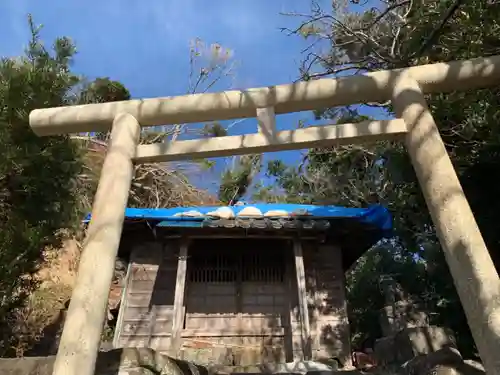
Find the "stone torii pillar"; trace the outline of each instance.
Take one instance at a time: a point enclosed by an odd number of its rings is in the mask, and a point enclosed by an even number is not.
[[[93,375],[94,372],[104,324],[115,261],[117,255],[133,172],[132,159],[135,155],[140,133],[140,126],[135,118],[128,114],[118,114],[113,123],[111,133],[111,141],[106,155],[92,209],[92,216],[84,244],[76,281],[66,318],[53,371],[53,375]]]
[[[433,221],[473,336],[485,368],[490,375],[500,375],[500,280],[485,243],[479,229],[432,115],[426,103],[422,90],[416,80],[409,74],[402,73],[395,81],[392,100],[397,117],[405,119],[408,129],[405,143]]]

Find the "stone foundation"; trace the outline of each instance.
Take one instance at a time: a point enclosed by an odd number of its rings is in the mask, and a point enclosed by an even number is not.
[[[97,359],[95,375],[154,375],[158,374],[179,375],[192,375],[190,374],[203,375],[208,374],[208,369],[188,362],[176,360],[158,353],[151,349],[141,348],[126,348],[124,349],[117,349],[106,352],[100,352]],[[16,359],[0,359],[0,367],[2,375],[52,375],[53,366],[55,361],[55,356],[47,357],[28,357]]]
[[[237,366],[226,366],[222,365],[204,366],[196,365],[191,362],[176,359],[159,353],[151,349],[141,348],[124,348],[99,353],[97,361],[95,375],[202,375],[255,374],[304,374],[331,375],[339,373],[345,374],[362,375],[355,371],[339,371],[325,364],[309,361],[299,361],[291,363],[278,363],[265,365]],[[0,359],[1,375],[52,375],[55,356],[47,357],[29,357],[14,359]]]

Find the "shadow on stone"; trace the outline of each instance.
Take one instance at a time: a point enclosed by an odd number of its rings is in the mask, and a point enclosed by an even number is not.
[[[208,375],[208,369],[186,361],[177,360],[167,356],[158,353],[151,349],[143,348],[124,348],[99,353],[96,366],[95,375],[162,375],[166,374],[171,375]],[[28,357],[16,359],[0,359],[0,365],[2,375],[52,375],[55,356],[47,357]]]

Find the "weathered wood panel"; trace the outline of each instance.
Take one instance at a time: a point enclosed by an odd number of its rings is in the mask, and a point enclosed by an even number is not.
[[[188,277],[185,298],[186,313],[182,316],[180,334],[183,350],[192,345],[213,345],[221,350],[229,348],[249,349],[242,355],[248,357],[250,352],[259,353],[252,362],[261,362],[273,357],[273,361],[291,360],[292,351],[298,353],[303,349],[293,344],[300,343],[301,321],[299,315],[290,317],[291,310],[289,304],[290,298],[297,294],[296,280],[291,279],[295,285],[289,283],[290,277],[295,278],[295,273],[285,275],[276,260],[271,264],[262,264],[266,257],[253,255],[249,258],[258,266],[263,266],[262,270],[248,270],[248,263],[242,262],[246,270],[240,277],[228,278],[235,272],[230,270],[224,273],[219,269],[202,268],[198,263],[196,277]],[[144,247],[134,258],[145,263],[133,263],[127,296],[126,308],[123,314],[122,333],[118,345],[131,346],[146,346],[166,351],[172,346],[173,309],[179,251],[174,251],[176,257],[164,255],[168,250],[162,249],[160,255],[151,253],[155,247],[151,247],[148,254]],[[306,299],[310,311],[314,301],[310,295],[310,270],[305,264],[306,292]],[[281,262],[291,264],[293,270],[293,251],[289,247],[287,251],[288,256]],[[228,280],[216,281],[219,275],[227,276]],[[315,328],[313,320],[310,329]],[[206,266],[216,266],[217,262]]]
[[[168,320],[157,321],[126,322],[124,322],[121,332],[122,336],[151,336],[149,335],[158,336],[170,336],[171,331],[172,327],[172,319]]]
[[[157,321],[167,320],[171,320],[173,316],[173,306],[156,306],[154,311],[149,307],[137,307],[129,306],[125,310],[123,316],[123,320],[130,322],[137,321],[141,321],[150,320],[154,315]]]
[[[184,329],[181,334],[181,337],[185,338],[194,337],[218,337],[222,338],[227,337],[265,337],[284,336],[284,329],[280,327],[262,327],[257,330],[252,327],[247,328],[243,327],[244,328],[236,329],[225,330],[209,329],[202,330],[196,329]]]
[[[223,352],[237,348],[253,351],[255,348],[245,348],[245,342],[251,342],[258,348],[257,352],[266,351],[266,342],[275,342],[279,347],[278,351],[285,353],[285,337],[290,330],[288,320],[282,318],[289,313],[287,302],[288,285],[283,272],[287,251],[291,261],[291,248],[274,248],[268,251],[259,247],[250,246],[247,242],[243,248],[233,241],[236,248],[219,249],[208,246],[199,253],[202,257],[198,259],[196,252],[190,253],[196,266],[191,269],[187,284],[185,328],[182,333],[183,346],[200,346],[209,348],[212,354],[219,350]],[[262,355],[258,354],[253,363],[262,362]],[[240,359],[234,360],[240,365]]]
[[[174,303],[174,313],[172,327],[172,347],[173,353],[177,353],[180,346],[180,332],[182,328],[184,320],[185,308],[184,302],[185,298],[185,290],[187,274],[188,242],[188,241],[184,239],[180,245],[180,252],[177,269],[176,276]]]
[[[121,336],[117,344],[122,347],[127,347],[150,348],[162,352],[166,352],[170,346],[171,338],[167,336],[151,336],[153,337],[146,336],[142,337],[132,336],[129,337],[125,336]]]
[[[167,276],[163,276],[163,281],[161,277],[159,277],[156,279],[140,280],[142,279],[131,279],[129,283],[129,290],[133,293],[137,293],[152,292],[154,287],[154,291],[174,291],[175,284],[171,282],[173,278],[175,282],[175,278],[169,275]]]
[[[114,343],[119,346],[130,347],[134,346],[143,347],[150,347],[156,349],[163,349],[168,348],[171,342],[170,336],[172,331],[173,317],[173,309],[176,280],[176,270],[178,258],[178,251],[173,242],[166,246],[156,242],[142,245],[132,250],[127,290],[122,306],[120,326],[116,328],[118,336]]]
[[[314,297],[313,312],[316,322],[315,343],[316,349],[315,356],[318,358],[337,358],[346,365],[351,364],[349,322],[348,324],[345,290],[345,278],[342,266],[342,262],[341,249],[331,245],[320,245],[317,250],[311,258],[311,269],[314,269],[315,275],[315,284],[312,289],[311,292]]]
[[[157,290],[150,292],[142,293],[137,293],[129,292],[127,298],[127,303],[129,307],[146,307],[155,305],[158,306],[173,306],[174,292],[169,290]]]
[[[281,332],[283,328],[283,320],[281,315],[273,314],[263,314],[255,315],[254,314],[223,314],[219,315],[191,314],[187,314],[185,330],[196,330],[199,332],[224,332],[228,333],[233,332],[237,334],[254,334],[259,335],[269,330],[276,329]]]

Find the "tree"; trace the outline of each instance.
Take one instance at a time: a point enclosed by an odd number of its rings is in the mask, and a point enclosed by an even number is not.
[[[384,307],[386,302],[381,287],[381,276],[389,276],[401,285],[406,293],[412,296],[423,296],[428,288],[426,284],[425,266],[424,262],[416,262],[410,253],[396,246],[390,241],[384,241],[383,243],[367,252],[347,275],[347,293],[349,302],[348,306],[353,334],[353,346],[360,347],[365,341],[372,342],[377,338],[382,336],[380,324],[373,324],[379,321],[380,310]]]
[[[300,72],[302,80],[306,80],[428,63],[472,58],[500,53],[500,7],[478,0],[466,2],[458,0],[430,1],[390,1],[358,13],[349,12],[346,2],[334,1],[331,9],[323,9],[313,0],[310,14],[286,13],[300,20],[297,29],[282,29],[292,35],[298,35],[312,41],[306,50]],[[470,355],[476,352],[466,321],[410,162],[403,147],[389,142],[380,142],[370,145],[311,150],[306,154],[301,168],[268,169],[275,176],[285,195],[290,194],[292,200],[297,199],[337,204],[360,205],[377,202],[387,205],[394,214],[396,230],[395,245],[385,249],[392,252],[392,259],[384,263],[395,271],[398,267],[397,253],[403,251],[412,254],[426,266],[425,281],[426,288],[415,293],[434,302],[441,313],[435,320],[454,329],[463,352]],[[500,172],[498,153],[500,149],[498,126],[498,88],[469,92],[426,95],[428,101],[484,237],[496,264],[500,267],[500,236],[492,219],[500,207],[494,191],[486,178]],[[367,328],[363,326],[363,314],[371,314],[370,306],[359,295],[369,282],[356,282],[350,277],[349,294],[351,306],[359,306],[360,312],[351,316],[355,335],[367,335]],[[358,280],[375,279],[382,271],[371,266],[369,253],[358,265],[354,272],[364,276]],[[351,109],[326,109],[318,114],[325,119]],[[391,112],[390,103],[367,103],[367,105],[382,107]],[[409,262],[412,269],[406,275],[417,273],[419,262]],[[402,279],[401,283],[411,289],[411,280]]]
[[[190,50],[190,67],[189,80],[187,94],[204,93],[216,87],[220,84],[226,84],[225,80],[232,78],[237,63],[233,59],[233,51],[217,43],[208,45],[199,38],[195,38],[191,43]],[[171,140],[174,141],[183,133],[194,132],[199,135],[199,130],[185,124],[178,124],[173,127],[173,131],[170,132]],[[215,134],[220,135],[221,131]],[[211,127],[209,123],[208,127]]]
[[[184,168],[179,164],[173,165],[169,163],[148,163],[136,165],[130,191],[129,207],[145,207],[154,208],[205,203],[213,201],[212,197],[203,190],[197,188],[190,184]],[[79,136],[73,136],[73,139],[80,141],[86,151],[84,155],[84,172],[78,176],[78,186],[81,198],[87,211],[91,209],[93,198],[99,181],[101,169],[109,142],[110,130],[93,135]],[[77,95],[77,103],[99,103],[129,100],[131,96],[128,90],[119,82],[113,81],[108,78],[99,78],[89,83],[84,83],[81,90]],[[158,129],[142,131],[140,143],[145,144],[157,143],[165,139],[166,135],[165,131]],[[195,163],[187,163],[188,166],[197,167]]]
[[[97,78],[89,83],[83,83],[81,90],[77,93],[76,98],[77,104],[103,103],[108,102],[125,101],[130,99],[131,97],[130,93],[126,87],[120,82],[111,80],[107,77],[100,77],[102,78]],[[109,139],[110,132],[98,132],[95,136],[96,139],[107,142]]]
[[[83,103],[100,103],[120,101],[125,101],[131,98],[130,92],[128,90],[123,84],[117,81],[110,80],[109,77],[100,77],[102,78],[97,78],[89,84],[85,84],[78,96],[78,102]]]
[[[238,158],[233,158],[233,164],[230,168],[226,168],[223,172],[221,177],[221,181],[219,189],[219,200],[224,203],[231,205],[235,204],[244,197],[252,183],[255,176],[261,169],[261,155],[244,155]]]
[[[55,40],[52,51],[45,49],[39,38],[40,27],[35,26],[30,16],[29,23],[32,37],[24,56],[14,59],[3,59],[0,63],[0,139],[3,155],[0,161],[0,218],[2,229],[0,236],[0,314],[2,318],[0,341],[3,355],[11,350],[10,342],[14,339],[11,321],[14,313],[36,285],[32,277],[41,261],[43,248],[48,245],[58,246],[61,230],[72,227],[79,212],[78,196],[75,188],[76,176],[81,170],[80,150],[68,136],[48,137],[38,137],[29,129],[28,114],[32,109],[65,105],[70,102],[69,94],[79,81],[78,77],[71,72],[70,67],[75,51],[73,44],[68,38],[59,38]]]
[[[71,72],[71,63],[76,49],[68,37],[56,39],[52,50],[46,50],[39,37],[41,27],[36,27],[30,16],[29,21],[32,38],[25,55],[14,59],[3,59],[0,64],[0,133],[4,157],[0,162],[0,219],[2,223],[0,238],[0,326],[1,355],[20,355],[37,339],[30,329],[35,328],[25,324],[19,324],[27,299],[38,286],[35,274],[44,260],[44,251],[48,246],[58,250],[63,234],[79,225],[81,219],[90,209],[97,185],[109,138],[108,133],[50,137],[37,137],[29,127],[28,116],[31,110],[38,108],[129,100],[131,95],[124,85],[105,76],[89,82]],[[217,200],[205,191],[190,184],[185,167],[179,164],[162,163],[158,165],[143,164],[136,167],[130,195],[130,207],[163,207],[212,203]],[[160,127],[142,133],[141,143],[160,142],[173,133]],[[219,78],[211,76],[222,69],[220,65],[207,68],[197,85],[218,83]],[[206,125],[206,131],[219,135],[223,134],[226,128],[216,123]],[[189,163],[188,167],[195,167],[200,163]]]
[[[129,207],[143,207],[156,208],[189,205],[214,204],[218,201],[203,189],[198,189],[189,182],[189,176],[193,173],[201,173],[212,161],[202,160],[185,162],[159,163],[147,163],[136,165],[130,193],[129,202]],[[190,45],[190,73],[188,79],[187,94],[203,93],[219,85],[226,85],[233,75],[236,64],[231,50],[218,44],[206,45],[201,39],[197,38]],[[225,136],[231,127],[242,120],[226,125],[216,121],[204,124],[200,128],[199,124],[179,124],[171,126],[158,126],[144,129],[141,134],[140,144],[149,144],[170,141],[176,141],[183,136],[191,138]],[[87,206],[90,210],[91,202],[97,185],[110,131],[84,137],[75,137],[88,144],[98,145],[102,152],[88,152],[85,158],[88,162],[86,166],[87,171],[81,176],[82,186],[86,187]],[[99,103],[126,100],[130,100],[130,93],[121,83],[105,78],[99,78],[94,81],[83,85],[83,89],[77,97],[79,102],[84,101],[94,103]]]

